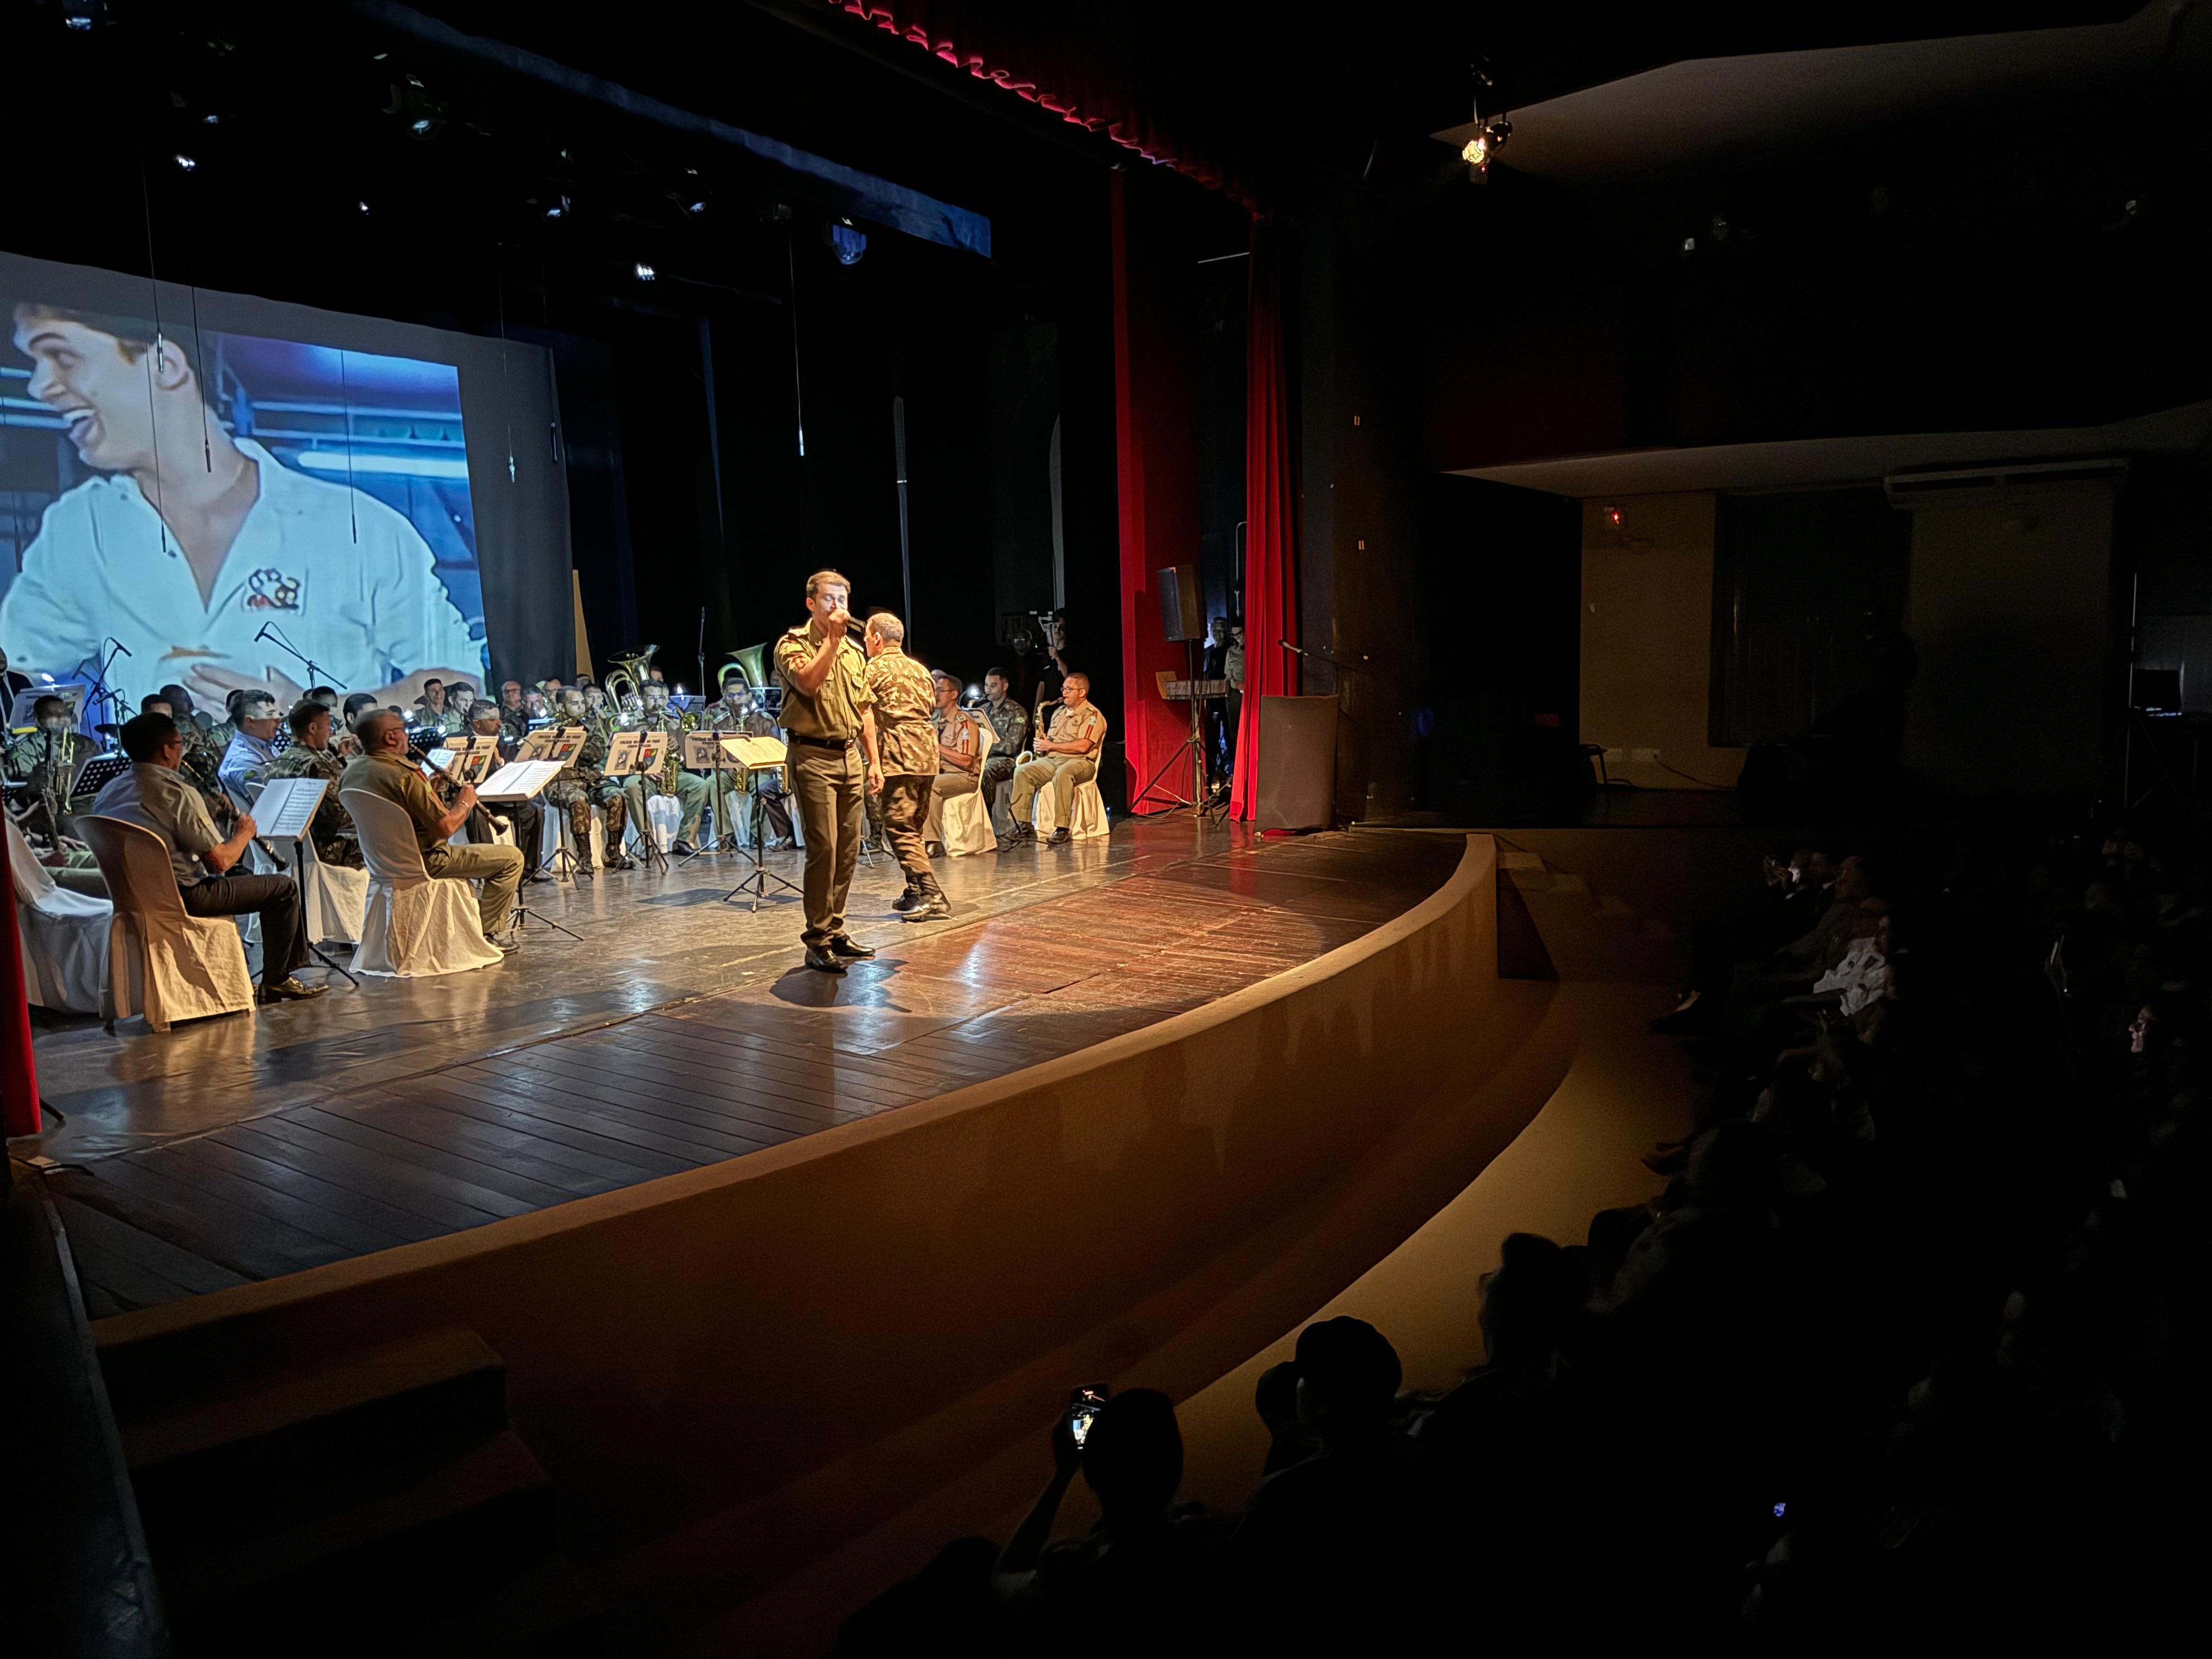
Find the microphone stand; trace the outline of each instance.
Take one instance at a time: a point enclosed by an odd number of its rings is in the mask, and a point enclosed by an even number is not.
[[[121,721],[117,719],[119,703],[123,701],[119,693],[108,685],[106,675],[118,653],[129,654],[121,643],[111,638],[106,642],[112,647],[95,666],[86,699],[88,708],[97,710],[103,703],[110,722],[119,725]]]
[[[276,645],[303,665],[307,672],[307,687],[311,688],[322,683],[323,671],[313,659],[294,647],[273,623],[264,623],[255,637],[257,641],[264,639]]]

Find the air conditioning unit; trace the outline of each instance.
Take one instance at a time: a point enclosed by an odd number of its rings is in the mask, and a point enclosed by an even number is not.
[[[1981,502],[2002,503],[2058,491],[2078,491],[2087,489],[2117,489],[2128,471],[2128,461],[2117,458],[2099,458],[2059,462],[2002,465],[1968,470],[1890,475],[1882,479],[1886,495],[1892,507],[1905,510],[1930,506],[1951,507]]]

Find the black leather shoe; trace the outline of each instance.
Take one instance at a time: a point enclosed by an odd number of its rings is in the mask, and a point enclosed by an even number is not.
[[[691,844],[679,837],[672,842],[669,850],[672,855],[680,857],[691,856],[695,850]]]
[[[872,958],[878,954],[875,949],[859,943],[845,934],[840,933],[830,940],[827,949],[839,957],[852,960]]]
[[[910,884],[902,894],[892,901],[890,908],[903,916],[922,902],[922,890],[916,885]]]
[[[836,975],[843,975],[847,970],[845,962],[826,946],[809,945],[805,952],[805,965],[810,969]]]
[[[1051,847],[1068,846],[1072,842],[1071,831],[1064,826],[1054,830],[1045,845]]]
[[[314,999],[326,994],[329,988],[325,985],[308,986],[294,977],[288,977],[276,984],[261,986],[257,994],[257,1000],[264,1006],[283,1001],[302,1001]]]
[[[903,920],[908,922],[922,922],[950,916],[952,913],[949,902],[940,890],[929,890],[923,892],[915,906],[904,913]]]
[[[554,878],[544,868],[539,867],[526,872],[523,878],[526,883],[538,884],[551,882]]]

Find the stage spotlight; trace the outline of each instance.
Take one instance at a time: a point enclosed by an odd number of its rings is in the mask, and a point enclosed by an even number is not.
[[[196,159],[185,154],[179,153],[173,159],[180,170],[189,172],[194,170],[198,164]]]
[[[651,282],[656,280],[656,272],[653,266],[641,261],[635,264],[635,275],[640,281]]]
[[[826,226],[826,238],[841,265],[850,266],[858,263],[865,253],[867,244],[866,235],[847,223],[837,222]]]
[[[707,208],[707,203],[703,200],[695,200],[687,205],[686,211],[695,216],[703,214]]]
[[[356,202],[358,211],[362,215],[367,216],[370,211],[369,204],[364,200],[361,200]]]
[[[1472,181],[1480,183],[1486,179],[1488,167],[1497,151],[1510,138],[1512,130],[1510,122],[1503,117],[1480,118],[1479,108],[1473,112],[1474,133],[1461,152],[1461,159],[1468,167]]]
[[[409,130],[412,135],[417,137],[427,137],[434,131],[434,123],[428,118],[414,119],[410,125]]]
[[[64,0],[62,9],[64,26],[71,32],[88,32],[92,27],[100,7],[100,0]]]
[[[556,203],[544,209],[544,216],[550,219],[559,219],[566,216],[570,207],[569,198],[563,194]]]

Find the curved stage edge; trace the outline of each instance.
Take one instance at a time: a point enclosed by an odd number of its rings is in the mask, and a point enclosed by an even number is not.
[[[1236,1369],[1367,1271],[1463,1190],[1546,1104],[1574,1057],[1574,1019],[1553,984],[1498,976],[1496,847],[1474,835],[1452,878],[1413,910],[1311,963],[1144,1030],[1003,1078],[757,1154],[425,1243],[99,1322],[101,1361],[118,1396],[173,1399],[240,1378],[459,1324],[477,1331],[507,1363],[512,1420],[556,1482],[566,1551],[637,1650],[656,1650],[757,1597],[781,1604],[746,1650],[820,1651],[843,1613],[958,1532],[995,1528],[1042,1476],[1036,1449],[1073,1379],[1146,1384],[1183,1399]],[[818,1595],[767,1595],[802,1576]]]

